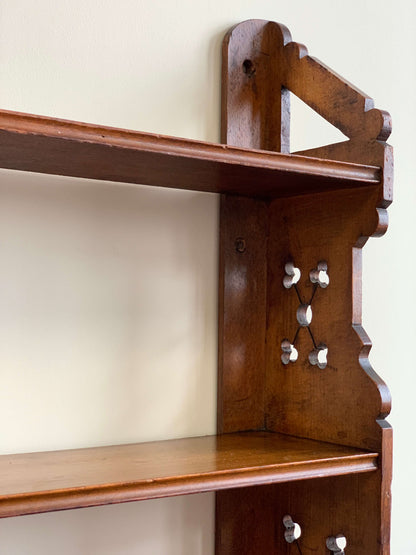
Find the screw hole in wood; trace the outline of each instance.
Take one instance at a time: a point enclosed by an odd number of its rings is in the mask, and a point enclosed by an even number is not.
[[[248,77],[252,77],[255,74],[256,70],[254,65],[252,61],[248,59],[245,59],[243,63],[243,69],[244,73],[248,75]]]
[[[246,250],[246,243],[244,239],[240,237],[236,239],[234,244],[236,252],[240,253],[244,253]]]

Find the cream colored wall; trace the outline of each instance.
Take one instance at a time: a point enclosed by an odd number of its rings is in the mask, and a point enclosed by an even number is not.
[[[0,190],[0,444],[2,452],[55,449],[212,433],[215,429],[217,198],[208,195],[1,171]],[[395,425],[396,444],[392,554],[414,555],[416,544],[412,534],[414,485],[407,482],[416,456],[411,408],[415,372],[410,355],[416,333],[411,279],[416,269],[411,240],[415,238],[412,140],[415,121],[415,3],[408,1],[353,0],[344,3],[328,0],[283,2],[231,0],[192,1],[118,0],[2,0],[0,15],[0,104],[2,108],[213,141],[219,140],[219,113],[220,44],[225,30],[242,19],[261,18],[285,22],[295,39],[308,45],[309,51],[374,97],[378,106],[392,111],[395,130],[390,142],[396,146],[396,202],[391,211],[391,229],[383,241],[372,240],[364,250],[364,317],[366,327],[375,344],[372,355],[374,366],[390,384],[396,405],[390,421]],[[0,552],[8,555],[96,554],[207,555],[213,552],[213,495],[202,495],[17,518],[0,521]],[[307,113],[296,104],[293,124],[294,146],[315,145],[316,133],[304,131],[310,122]],[[332,140],[332,132],[320,126],[319,141]]]

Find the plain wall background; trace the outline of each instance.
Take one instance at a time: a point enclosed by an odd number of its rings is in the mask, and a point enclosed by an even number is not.
[[[2,453],[79,447],[211,433],[215,432],[217,244],[218,199],[213,195],[127,186],[1,170],[0,179],[0,448]],[[196,0],[169,1],[141,0],[2,0],[0,15],[0,108],[211,141],[219,139],[220,51],[222,37],[229,27],[242,20],[256,17],[286,23],[296,41],[307,44],[308,51],[375,98],[377,106],[392,112],[394,131],[389,141],[396,150],[395,202],[390,210],[391,228],[382,240],[370,239],[364,250],[364,326],[375,344],[370,360],[391,388],[395,407],[389,420],[395,426],[395,457],[393,495],[393,555],[415,555],[416,546],[413,528],[415,485],[409,481],[416,456],[412,412],[415,370],[411,355],[416,329],[411,281],[416,265],[411,246],[415,238],[413,148],[416,33],[416,4],[411,0],[292,1]],[[0,551],[6,555],[96,554],[205,555],[213,553],[213,496],[209,494],[9,519],[0,522]],[[292,127],[293,149],[331,142],[338,134],[312,117],[296,102]]]

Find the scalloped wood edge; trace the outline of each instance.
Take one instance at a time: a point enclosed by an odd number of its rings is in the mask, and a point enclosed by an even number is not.
[[[306,151],[301,155],[325,156],[361,162],[365,159],[380,164],[383,176],[377,195],[374,199],[373,210],[361,215],[360,232],[353,246],[352,259],[353,266],[352,325],[362,346],[357,354],[362,368],[379,391],[381,408],[375,416],[378,420],[389,414],[391,401],[387,386],[371,367],[368,358],[371,342],[361,326],[361,250],[368,238],[381,236],[387,231],[388,217],[386,207],[391,203],[393,169],[392,148],[384,142],[391,132],[391,119],[387,112],[375,109],[371,98],[316,59],[309,56],[305,46],[293,42],[289,30],[282,24],[260,20],[249,20],[232,27],[223,41],[222,138],[227,144],[253,148],[283,150],[287,149],[290,124],[290,107],[286,92],[290,90],[333,125],[350,137],[349,141]],[[232,218],[231,212],[242,210],[246,217],[256,207],[243,208],[244,203],[228,200],[235,207],[223,218]],[[259,338],[255,351],[260,352],[263,339]],[[261,252],[261,239],[257,238],[257,252]],[[260,313],[254,327],[258,328],[261,317]],[[223,414],[220,407],[218,419],[221,423]],[[236,421],[229,429],[239,429]],[[261,410],[256,420],[261,422]],[[264,220],[267,216],[266,211],[260,218]],[[230,338],[225,348],[230,349]],[[245,419],[244,410],[240,418]],[[260,266],[258,260],[254,266]],[[260,388],[257,397],[261,397]],[[254,415],[250,407],[249,414]]]

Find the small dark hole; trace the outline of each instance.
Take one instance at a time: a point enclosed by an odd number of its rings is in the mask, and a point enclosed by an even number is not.
[[[235,248],[238,253],[244,253],[246,250],[246,243],[244,239],[240,237],[235,240]]]
[[[255,70],[256,72],[254,65],[252,61],[248,59],[246,59],[243,63],[243,71],[250,77],[255,74]]]

